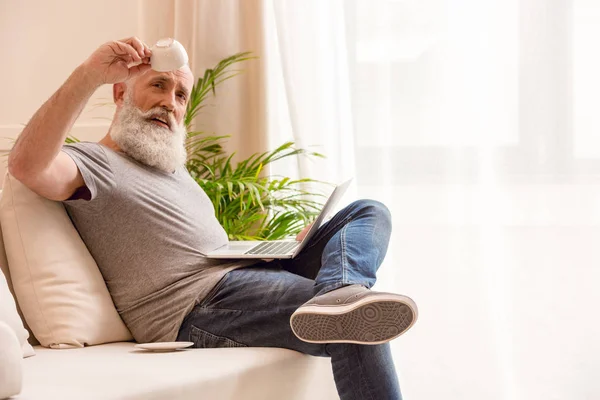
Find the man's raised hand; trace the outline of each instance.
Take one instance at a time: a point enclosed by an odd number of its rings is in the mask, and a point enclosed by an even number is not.
[[[83,64],[84,67],[90,79],[97,85],[118,83],[134,77],[144,72],[150,68],[150,56],[153,54],[148,46],[135,36],[130,38],[108,42],[100,46]]]

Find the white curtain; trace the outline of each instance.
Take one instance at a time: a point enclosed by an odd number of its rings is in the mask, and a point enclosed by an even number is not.
[[[600,399],[600,329],[596,309],[600,302],[600,148],[597,94],[600,90],[600,58],[596,39],[600,36],[600,1],[584,0],[265,0],[264,13],[268,79],[267,120],[271,144],[290,138],[324,153],[329,157],[318,162],[302,160],[298,166],[281,166],[287,172],[335,182],[349,175],[356,176],[354,197],[373,198],[386,202],[394,217],[394,236],[376,288],[411,295],[420,306],[420,322],[407,334],[391,343],[406,399],[514,400]]]

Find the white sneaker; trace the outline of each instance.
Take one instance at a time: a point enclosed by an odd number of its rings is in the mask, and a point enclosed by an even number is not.
[[[391,293],[376,292],[368,289],[361,285],[350,285],[332,291],[314,298],[299,307],[291,316],[290,323],[293,332],[300,340],[313,343],[352,343],[374,345],[387,342],[401,335],[414,325],[417,319],[418,313],[417,307],[414,301],[408,297]]]

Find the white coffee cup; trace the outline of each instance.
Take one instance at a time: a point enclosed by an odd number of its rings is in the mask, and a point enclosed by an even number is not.
[[[151,49],[152,51],[150,62],[152,69],[156,71],[163,72],[173,71],[182,67],[188,63],[188,56],[184,47],[177,41],[171,38],[160,39]]]

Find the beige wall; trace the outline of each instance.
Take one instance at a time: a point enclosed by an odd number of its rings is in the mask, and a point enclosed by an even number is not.
[[[1,0],[0,5],[0,59],[0,76],[2,80],[0,95],[0,152],[3,156],[11,146],[11,139],[16,137],[33,114],[53,93],[69,75],[96,47],[104,42],[138,34],[138,1],[106,0],[95,2],[76,0],[44,1],[38,0]],[[100,103],[111,102],[111,87],[107,85],[97,91],[71,131],[76,136],[85,140],[97,140],[106,133],[114,109],[110,106],[98,107]],[[0,172],[3,177],[6,167],[6,156],[0,159]]]

